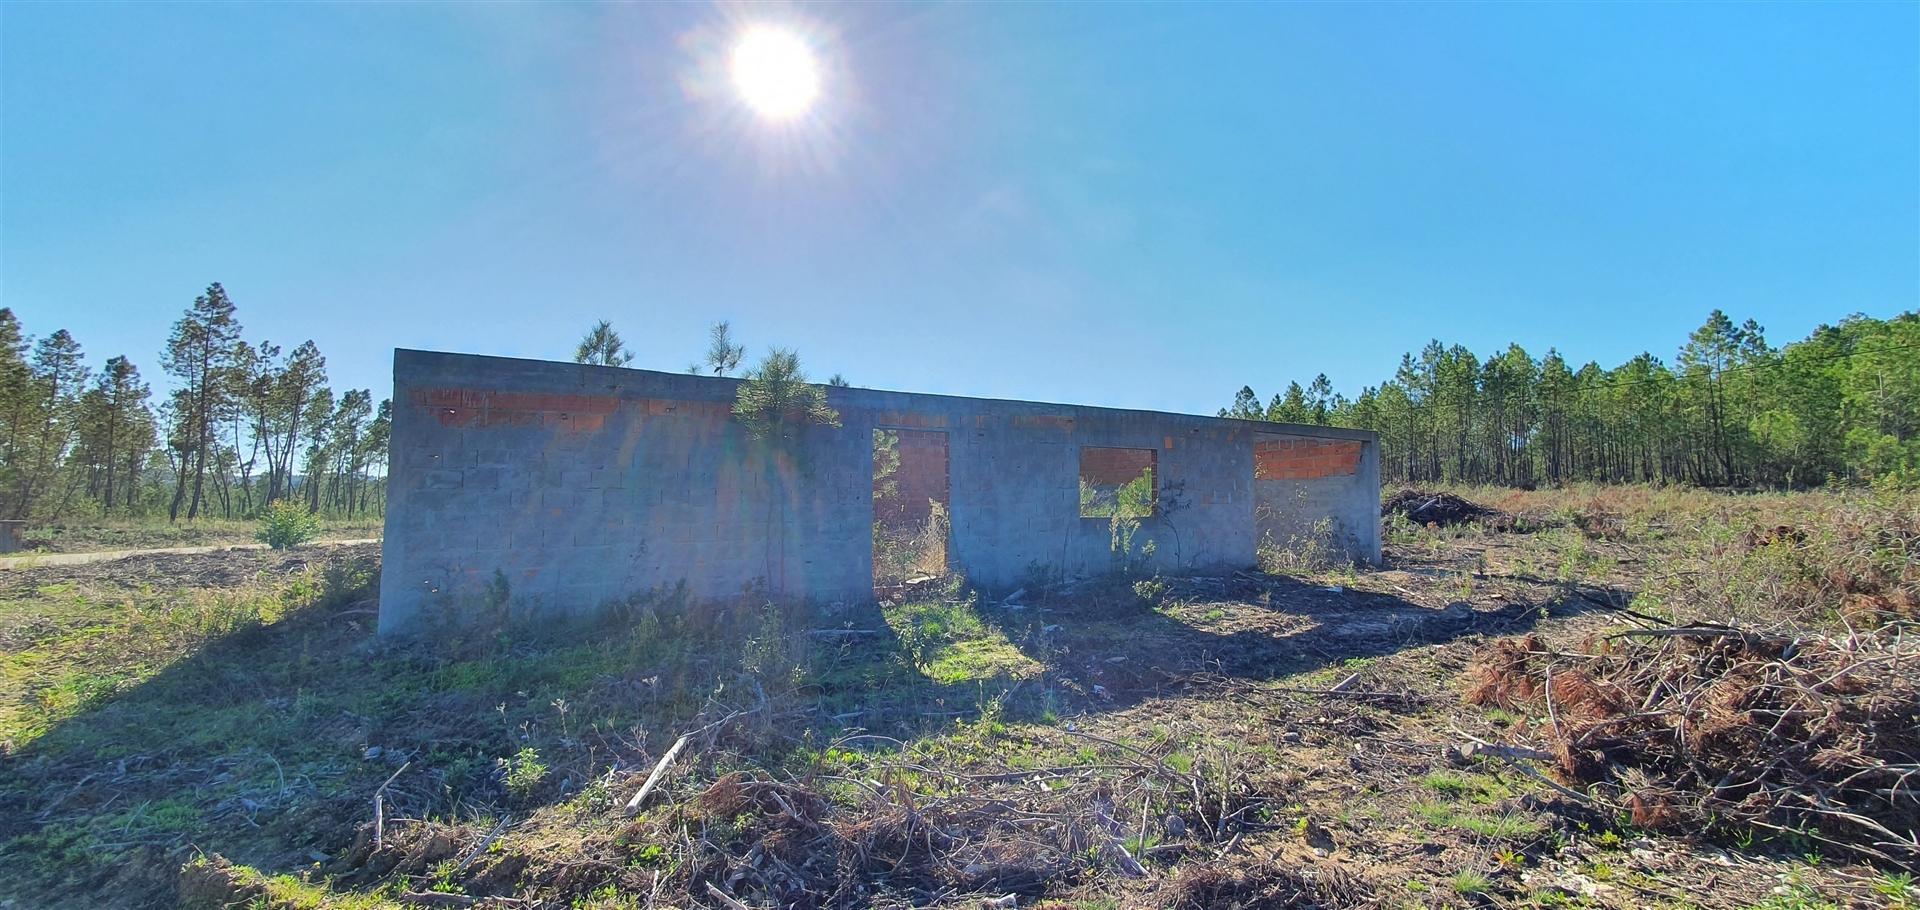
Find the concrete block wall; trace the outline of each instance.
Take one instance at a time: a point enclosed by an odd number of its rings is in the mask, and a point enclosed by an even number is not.
[[[1380,549],[1378,442],[1343,438],[1309,437],[1300,434],[1258,433],[1255,437],[1255,527],[1260,542],[1284,547],[1297,546],[1322,537],[1336,548],[1370,561],[1377,561]],[[1363,500],[1369,505],[1364,514],[1354,506]]]
[[[979,584],[1016,586],[1033,566],[1078,575],[1106,572],[1113,564],[1107,520],[1078,517],[1082,446],[1152,449],[1164,511],[1144,521],[1136,542],[1157,541],[1152,567],[1161,571],[1251,566],[1261,533],[1284,528],[1273,515],[1256,520],[1257,500],[1288,522],[1332,517],[1358,559],[1378,559],[1378,445],[1373,433],[1123,410],[842,388],[827,390],[843,427],[807,429],[788,453],[749,439],[730,411],[738,380],[550,362],[402,350],[397,353],[380,621],[382,633],[413,631],[438,614],[456,621],[504,584],[507,611],[522,616],[589,610],[637,592],[684,582],[695,597],[731,597],[756,586],[784,596],[820,601],[865,601],[872,592],[872,445],[876,427],[946,433],[952,564]],[[1315,465],[1339,467],[1350,444],[1359,451],[1349,473],[1256,480],[1255,447],[1258,440],[1334,443],[1339,452],[1314,452]]]

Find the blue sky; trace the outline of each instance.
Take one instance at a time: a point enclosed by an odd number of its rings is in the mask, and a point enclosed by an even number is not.
[[[1391,374],[1400,353],[1437,336],[1483,353],[1512,341],[1612,365],[1646,348],[1666,358],[1713,307],[1761,321],[1777,344],[1854,311],[1882,317],[1920,305],[1920,4],[981,5],[9,4],[0,7],[0,298],[37,335],[69,327],[95,363],[124,352],[153,377],[167,327],[207,282],[225,283],[253,340],[317,340],[337,384],[387,390],[393,346],[563,359],[590,321],[611,318],[647,367],[677,370],[703,351],[707,323],[728,317],[756,357],[770,343],[798,347],[812,372],[875,387],[1211,413],[1247,382],[1265,395],[1324,370],[1345,393]],[[806,33],[827,68],[820,106],[795,126],[757,121],[713,74],[742,26],[766,21]]]

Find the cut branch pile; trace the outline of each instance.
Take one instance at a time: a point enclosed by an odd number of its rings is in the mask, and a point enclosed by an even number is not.
[[[1159,905],[1179,910],[1219,910],[1225,908],[1302,908],[1365,906],[1372,903],[1371,890],[1334,866],[1304,869],[1272,864],[1247,868],[1197,866],[1188,868],[1160,891],[1164,898]]]
[[[1133,878],[1152,875],[1151,863],[1195,853],[1209,854],[1244,831],[1261,827],[1251,818],[1265,800],[1251,794],[1239,776],[1226,769],[1182,771],[1147,753],[1109,742],[1125,751],[1125,757],[1093,765],[975,775],[944,771],[903,758],[878,761],[855,778],[823,774],[788,782],[742,771],[723,775],[682,810],[687,892],[795,908],[869,906],[881,890],[926,902],[960,894],[1035,895],[1104,867]]]
[[[1689,830],[1752,827],[1794,834],[1894,863],[1920,858],[1920,641],[1896,633],[1790,637],[1719,626],[1641,629],[1587,642],[1577,653],[1552,652],[1536,637],[1494,642],[1471,669],[1469,701],[1545,717],[1544,731],[1559,772],[1570,783],[1598,785],[1592,791],[1645,827]]]
[[[1382,517],[1399,513],[1415,524],[1446,526],[1502,516],[1499,511],[1477,504],[1451,493],[1422,491],[1409,489],[1393,494],[1382,503],[1381,511]]]

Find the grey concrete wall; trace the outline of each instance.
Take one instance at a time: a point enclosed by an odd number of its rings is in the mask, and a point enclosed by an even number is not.
[[[1254,438],[1352,440],[1364,449],[1355,473],[1316,481],[1300,506],[1352,530],[1353,556],[1378,559],[1378,451],[1373,433],[1136,411],[841,388],[827,390],[843,427],[807,429],[793,445],[797,458],[749,438],[730,412],[737,380],[573,364],[397,350],[380,624],[383,633],[411,630],[440,612],[455,621],[505,586],[505,610],[523,616],[591,609],[642,590],[684,582],[695,597],[730,597],[752,588],[815,601],[859,601],[872,597],[872,431],[883,426],[948,433],[953,565],[985,586],[1017,585],[1033,565],[1080,575],[1108,571],[1112,564],[1108,521],[1078,517],[1079,447],[1118,446],[1156,449],[1162,500],[1175,506],[1143,522],[1138,541],[1157,541],[1151,568],[1164,571],[1252,564],[1260,531],[1255,519]]]

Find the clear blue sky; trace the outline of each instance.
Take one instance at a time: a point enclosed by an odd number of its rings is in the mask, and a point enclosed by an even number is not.
[[[1400,353],[1437,336],[1485,352],[1513,341],[1611,365],[1646,348],[1665,358],[1713,307],[1761,321],[1777,344],[1854,311],[1885,317],[1920,303],[1920,4],[991,5],[901,6],[10,3],[0,9],[0,295],[35,335],[71,328],[94,363],[125,352],[153,377],[168,325],[209,281],[226,283],[252,340],[318,341],[337,384],[387,390],[393,346],[563,359],[591,320],[611,318],[647,367],[677,370],[702,351],[707,323],[729,317],[756,357],[770,343],[796,346],[813,372],[884,388],[1211,412],[1247,382],[1265,395],[1324,370],[1345,393],[1390,374]],[[729,37],[748,19],[804,28],[828,68],[821,105],[798,127],[760,123],[711,77]]]

